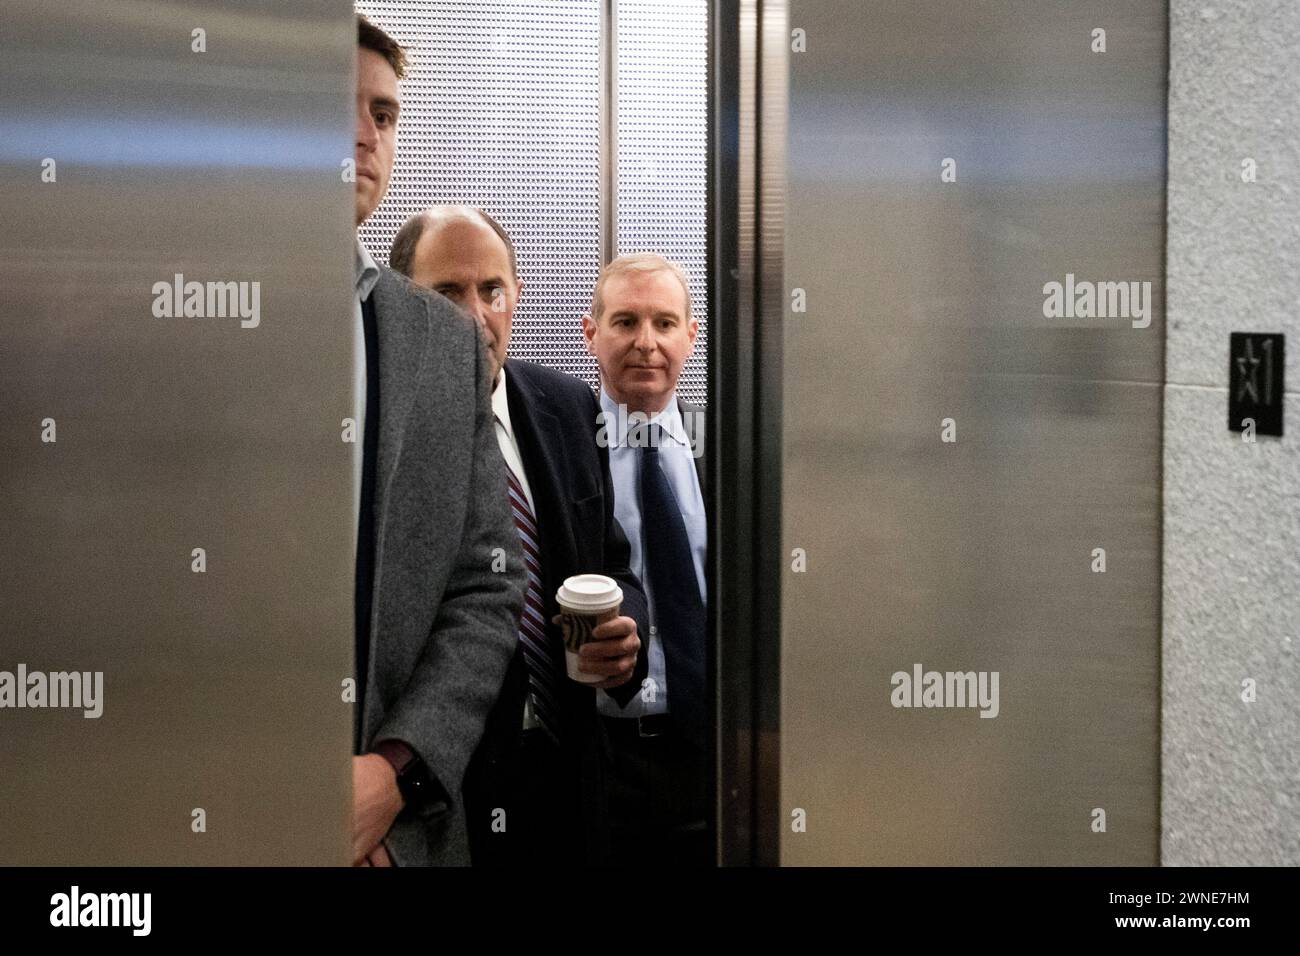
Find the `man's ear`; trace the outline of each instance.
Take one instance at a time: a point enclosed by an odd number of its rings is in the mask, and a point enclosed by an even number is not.
[[[593,340],[596,330],[596,323],[591,317],[589,313],[584,313],[581,320],[583,337],[587,352],[592,355],[596,355],[594,347]]]

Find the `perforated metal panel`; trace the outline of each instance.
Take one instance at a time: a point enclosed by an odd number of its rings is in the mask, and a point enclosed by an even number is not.
[[[407,0],[363,0],[356,7],[408,48],[409,70],[401,85],[402,105],[394,173],[384,202],[361,230],[362,240],[379,261],[386,262],[395,232],[410,215],[434,203],[461,203],[482,206],[502,223],[516,243],[520,274],[526,286],[514,319],[511,356],[541,362],[597,384],[596,364],[582,346],[580,317],[588,308],[599,266],[600,10],[599,0],[545,0],[541,2],[411,2]]]
[[[601,0],[546,0],[542,2],[410,2],[406,0],[362,0],[356,7],[408,48],[394,173],[384,202],[361,230],[361,238],[378,260],[385,263],[395,232],[410,215],[435,203],[464,203],[484,207],[505,226],[515,243],[525,291],[515,316],[510,351],[517,358],[544,363],[598,385],[597,365],[581,345],[580,316],[587,310],[598,271],[601,216],[600,160],[602,139],[600,112]],[[618,252],[657,251],[680,263],[688,274],[701,334],[678,387],[683,398],[703,404],[706,397],[705,181],[707,0],[617,3],[615,246]]]
[[[682,265],[690,281],[693,309],[701,328],[695,351],[683,370],[677,391],[684,399],[705,405],[707,393],[706,368],[707,341],[706,210],[707,0],[617,0],[617,76],[616,247],[619,254],[655,251]]]

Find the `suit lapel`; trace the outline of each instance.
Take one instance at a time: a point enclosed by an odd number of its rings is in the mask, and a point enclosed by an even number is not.
[[[678,398],[679,409],[688,438],[695,444],[697,431],[700,435],[699,439],[701,443],[705,442],[707,433],[704,428],[704,414],[703,410]],[[701,493],[703,496],[706,486],[706,466],[707,448],[702,448],[700,454],[694,458]]]
[[[403,436],[417,390],[417,385],[425,363],[429,329],[427,316],[421,313],[413,314],[403,309],[412,300],[401,295],[397,281],[388,270],[383,270],[374,291],[379,339],[380,367],[380,427],[377,470],[377,491],[380,496],[375,515],[383,515],[382,505],[398,466]]]
[[[543,534],[542,557],[545,562],[549,551],[552,559],[545,570],[548,576],[557,562],[577,553],[571,523],[559,519],[558,511],[567,507],[571,503],[564,500],[564,489],[568,488],[553,450],[562,447],[564,438],[556,418],[546,408],[546,396],[517,371],[517,364],[508,360],[506,366],[506,390],[512,428],[533,496],[539,532]],[[564,552],[556,552],[558,547],[564,547]]]
[[[386,564],[399,558],[388,554],[390,500],[403,500],[404,496],[394,493],[402,479],[401,460],[404,437],[428,358],[429,322],[420,302],[402,294],[400,282],[389,270],[381,268],[380,278],[373,292],[379,345],[380,417],[376,470],[374,518],[375,524],[373,594],[369,656],[370,687],[374,685],[378,627],[386,605],[398,596],[384,586]],[[379,716],[380,704],[377,694],[367,694],[365,734],[371,733],[371,721]],[[419,515],[409,515],[405,520],[419,520]],[[421,308],[417,311],[411,308],[412,301]]]

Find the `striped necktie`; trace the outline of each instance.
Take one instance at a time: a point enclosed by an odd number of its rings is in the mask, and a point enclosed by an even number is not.
[[[559,743],[560,725],[558,699],[559,674],[556,661],[548,649],[542,590],[539,538],[535,519],[521,485],[508,463],[506,468],[512,517],[524,552],[527,575],[526,601],[517,632],[523,653],[535,712],[543,729],[555,743]]]

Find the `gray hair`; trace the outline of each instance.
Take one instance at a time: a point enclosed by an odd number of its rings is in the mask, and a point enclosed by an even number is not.
[[[674,275],[682,287],[685,296],[686,312],[685,319],[689,322],[692,316],[692,301],[687,277],[679,265],[656,253],[637,253],[619,256],[603,267],[598,277],[593,293],[591,316],[594,322],[598,322],[604,309],[603,289],[605,284],[610,278],[631,273],[652,273],[660,271],[668,271]]]

